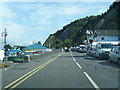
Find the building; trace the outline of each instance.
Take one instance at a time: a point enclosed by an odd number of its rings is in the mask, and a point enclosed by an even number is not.
[[[47,50],[47,48],[39,44],[35,43],[25,48],[23,48],[23,51],[28,52],[32,52],[39,51],[43,52]]]
[[[112,43],[114,45],[118,45],[120,42],[120,37],[118,31],[119,30],[98,30],[93,33],[94,34],[89,35],[89,37],[87,39],[87,44],[90,48],[93,44],[94,47],[97,43]],[[93,43],[92,44],[88,41],[93,40]]]

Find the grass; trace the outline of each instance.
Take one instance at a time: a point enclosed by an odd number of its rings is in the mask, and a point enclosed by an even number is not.
[[[3,68],[9,67],[10,66],[4,63],[0,63],[0,69]]]

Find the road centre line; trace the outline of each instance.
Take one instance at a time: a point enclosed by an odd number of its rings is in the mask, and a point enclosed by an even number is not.
[[[70,53],[74,61],[76,61],[73,56],[71,50]]]
[[[70,52],[70,53],[73,59],[73,57],[72,52]]]
[[[53,61],[56,60],[58,57],[61,56],[63,53],[60,54],[56,57],[47,61],[48,61],[39,66],[21,77],[14,81],[13,82],[3,88],[8,88],[14,84],[17,83],[17,84],[12,87],[12,88],[14,88],[19,85],[20,83],[22,83],[22,82],[40,70],[39,70],[46,66]],[[22,78],[23,80],[21,80]],[[26,77],[26,76],[28,76]],[[23,78],[24,78],[24,79]],[[21,81],[20,80],[21,80]],[[18,82],[18,83],[17,83]]]
[[[43,66],[34,72],[23,79],[17,83],[13,86],[11,87],[12,89],[16,87],[22,83],[22,82],[26,80],[37,72],[46,66],[47,66],[47,64]],[[48,64],[49,64],[49,63],[48,62]]]
[[[71,52],[70,52],[73,59],[74,62],[75,60],[75,62],[80,69],[82,68],[78,62],[76,61]]]
[[[76,62],[75,58],[73,58],[73,62],[74,60]]]
[[[85,75],[92,84],[96,89],[96,90],[100,90],[100,89],[97,85],[92,79],[85,71],[84,73]]]
[[[85,71],[84,73],[85,75],[92,84],[96,89],[96,90],[100,90],[100,89],[97,85],[92,79]],[[75,60],[75,62],[79,68],[82,68],[80,65],[75,59],[72,54],[71,52],[71,55],[73,59],[74,62]]]
[[[76,62],[77,66],[81,69],[82,68],[78,62]]]
[[[33,72],[47,63],[48,62],[44,63],[31,71],[19,78],[10,84],[3,88],[8,88],[9,87],[20,80]]]

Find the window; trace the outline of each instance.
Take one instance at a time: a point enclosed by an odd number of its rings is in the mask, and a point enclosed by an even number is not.
[[[101,48],[110,48],[114,45],[111,44],[101,44]]]
[[[112,48],[111,51],[114,52],[114,48]]]

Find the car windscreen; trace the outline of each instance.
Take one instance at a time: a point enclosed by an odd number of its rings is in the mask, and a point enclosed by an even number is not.
[[[82,48],[86,48],[84,47],[79,47]]]
[[[111,44],[103,44],[102,43],[101,48],[112,48],[114,46]]]

